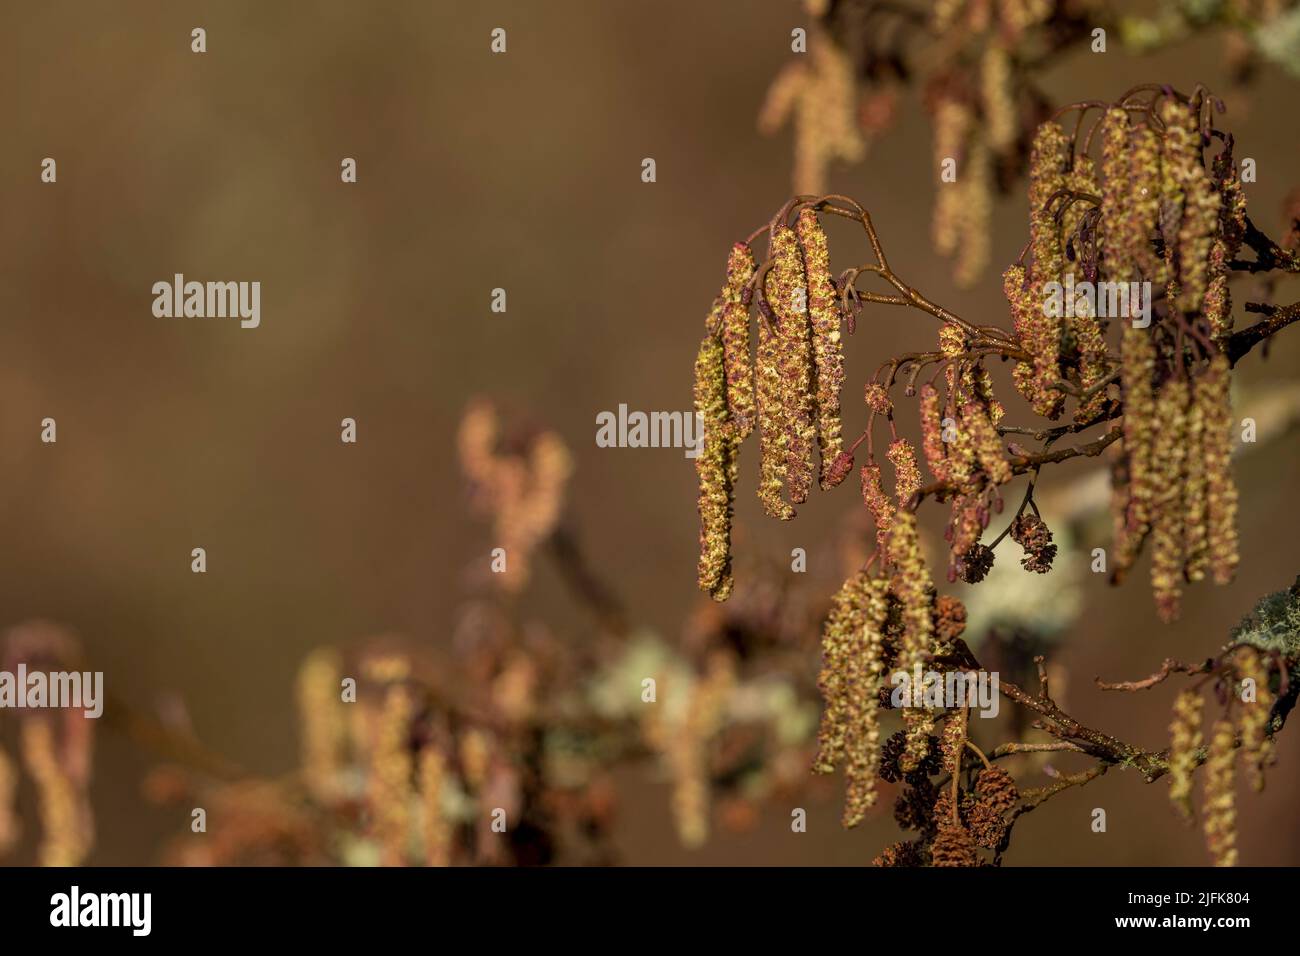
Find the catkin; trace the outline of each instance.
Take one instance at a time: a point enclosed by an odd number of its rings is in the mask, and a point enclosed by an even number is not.
[[[1235,866],[1237,861],[1235,787],[1235,729],[1231,720],[1221,719],[1215,723],[1210,739],[1208,759],[1206,763],[1203,798],[1204,831],[1208,848],[1215,866]]]
[[[962,163],[973,119],[969,106],[960,100],[944,95],[937,101],[933,122],[933,157],[936,168],[942,170],[948,161]],[[959,172],[958,179],[953,182],[940,181],[936,193],[932,221],[932,242],[936,252],[946,257],[956,253],[962,237],[963,203],[966,197],[960,185],[964,181]]]
[[[452,826],[444,811],[444,796],[447,772],[446,761],[442,753],[434,748],[427,748],[420,753],[418,768],[420,800],[422,812],[421,823],[421,837],[425,862],[427,866],[445,867],[451,864],[452,836]]]
[[[1159,616],[1166,624],[1178,618],[1180,607],[1185,556],[1184,545],[1185,520],[1184,503],[1184,484],[1187,449],[1186,443],[1188,416],[1189,390],[1186,380],[1174,378],[1166,382],[1159,395],[1151,460],[1153,548],[1154,552],[1151,573],[1152,586]]]
[[[1073,335],[1079,358],[1080,386],[1091,394],[1080,400],[1074,414],[1074,421],[1079,424],[1090,422],[1100,414],[1106,405],[1105,389],[1098,386],[1108,373],[1108,351],[1100,321],[1091,303],[1086,299],[1078,299],[1074,305],[1073,313],[1067,320],[1069,330]],[[1066,186],[1075,191],[1095,195],[1100,192],[1094,162],[1088,156],[1079,156],[1066,178]],[[1062,220],[1065,237],[1075,241],[1087,207],[1083,200],[1076,200],[1068,208]],[[1069,267],[1072,271],[1078,264],[1078,252],[1076,247],[1075,264]]]
[[[934,589],[930,573],[922,555],[915,514],[906,508],[897,511],[891,524],[889,556],[894,567],[891,589],[901,606],[903,629],[901,648],[895,667],[912,674],[918,664],[924,670],[929,661],[933,640],[933,626],[931,595]],[[907,745],[899,764],[906,772],[916,768],[929,752],[929,738],[934,725],[934,716],[925,708],[905,708],[903,716],[907,726]]]
[[[979,401],[967,400],[962,407],[960,429],[968,435],[973,452],[981,468],[993,484],[1004,484],[1012,479],[1011,467],[1003,452],[1002,442],[986,408]]]
[[[921,386],[919,393],[920,424],[922,435],[922,449],[930,473],[937,481],[947,481],[951,475],[946,453],[946,444],[942,439],[942,426],[938,391],[931,384],[927,383]]]
[[[1012,64],[1009,52],[1003,44],[994,42],[986,45],[980,64],[981,97],[987,128],[989,146],[998,153],[1004,153],[1014,146],[1019,134],[1019,126],[1012,80]]]
[[[795,510],[781,497],[786,471],[784,420],[784,411],[781,401],[780,341],[778,334],[766,316],[761,316],[758,322],[758,341],[756,355],[756,393],[760,434],[760,477],[758,487],[758,496],[766,514],[780,520],[789,520],[795,516]]]
[[[1152,472],[1152,450],[1156,427],[1156,401],[1152,379],[1157,354],[1149,329],[1138,329],[1126,324],[1121,341],[1121,384],[1124,401],[1123,433],[1125,454],[1127,458],[1128,498],[1123,519],[1127,533],[1116,545],[1112,578],[1118,583],[1133,564],[1149,532],[1156,489]]]
[[[1238,492],[1231,468],[1232,433],[1233,423],[1229,389],[1230,367],[1226,356],[1219,354],[1212,358],[1198,385],[1197,398],[1204,414],[1203,452],[1206,477],[1206,521],[1210,568],[1216,583],[1227,584],[1234,578],[1239,559],[1237,526]]]
[[[736,441],[731,432],[727,412],[724,346],[719,336],[706,334],[701,343],[695,367],[695,410],[704,428],[703,447],[695,460],[699,488],[698,509],[700,520],[698,576],[699,587],[718,600],[726,600],[732,588],[730,536],[735,481],[737,476]]]
[[[773,231],[773,267],[766,279],[768,303],[776,314],[779,343],[780,400],[783,412],[786,490],[791,504],[799,504],[807,500],[814,471],[813,450],[816,440],[814,410],[813,361],[807,287],[803,262],[795,232],[787,226],[779,225]]]
[[[1242,757],[1250,770],[1252,786],[1257,791],[1264,791],[1264,768],[1271,758],[1271,738],[1269,734],[1274,696],[1270,686],[1270,672],[1262,655],[1254,648],[1248,646],[1238,657],[1236,664],[1237,674],[1242,681],[1249,679],[1254,684],[1254,700],[1242,699],[1238,715],[1238,728],[1240,732]]]
[[[410,692],[400,684],[388,689],[377,722],[369,783],[369,794],[376,838],[382,852],[384,865],[402,865],[405,861],[413,791],[412,774],[412,761],[408,746],[414,705]]]
[[[818,772],[830,773],[838,763],[844,763],[847,781],[846,800],[842,821],[845,827],[856,827],[876,800],[876,771],[880,761],[879,694],[885,668],[883,628],[887,611],[887,582],[860,572],[846,582],[837,595],[823,632],[823,668],[818,682],[825,702],[819,736],[819,751],[813,768]]]
[[[1166,127],[1161,144],[1163,210],[1166,216],[1176,212],[1176,231],[1166,232],[1167,258],[1173,255],[1176,240],[1177,307],[1185,313],[1200,310],[1205,293],[1210,247],[1218,227],[1220,200],[1212,185],[1201,161],[1201,137],[1197,115],[1188,105],[1172,99],[1161,101],[1159,114]]]
[[[1207,411],[1205,397],[1205,374],[1191,381],[1192,395],[1187,414],[1185,440],[1187,451],[1185,475],[1183,485],[1184,513],[1184,549],[1185,555],[1184,576],[1186,581],[1194,583],[1203,580],[1208,566],[1208,534],[1206,450],[1205,444]]]
[[[1161,186],[1162,178],[1159,137],[1145,124],[1133,128],[1129,168],[1130,189],[1126,226],[1137,239],[1133,249],[1135,263],[1142,276],[1157,286],[1167,284],[1168,272],[1164,260],[1157,254],[1151,239],[1160,223]]]
[[[1193,774],[1197,766],[1198,752],[1203,744],[1201,728],[1202,714],[1202,699],[1199,692],[1189,689],[1180,692],[1175,700],[1170,728],[1169,769],[1170,785],[1169,798],[1182,817],[1190,823],[1192,815],[1191,799]]]
[[[1132,148],[1131,131],[1127,110],[1113,106],[1106,112],[1102,122],[1102,165],[1101,248],[1108,280],[1120,282],[1130,281],[1134,276],[1140,248],[1149,238],[1143,231],[1143,225],[1134,214],[1130,168]]]
[[[1069,139],[1058,123],[1046,122],[1038,127],[1031,151],[1029,173],[1030,230],[1032,256],[1032,313],[1028,323],[1028,336],[1024,343],[1033,360],[1036,381],[1035,412],[1052,420],[1059,416],[1063,402],[1062,394],[1051,387],[1060,377],[1060,344],[1063,316],[1047,314],[1045,285],[1061,281],[1063,269],[1060,225],[1054,213],[1057,203],[1051,198],[1065,186],[1065,175],[1070,156]]]
[[[921,488],[921,478],[914,449],[911,443],[905,439],[899,438],[892,441],[886,454],[888,459],[893,465],[895,470],[895,497],[899,507],[905,507],[911,498]]]
[[[320,648],[312,651],[300,667],[297,678],[297,701],[302,732],[302,764],[306,786],[319,799],[328,800],[337,794],[343,767],[347,730],[339,695],[341,667],[337,652],[329,648]]]
[[[811,318],[813,355],[815,365],[817,429],[821,466],[820,486],[827,490],[839,481],[832,481],[832,466],[843,450],[840,395],[845,375],[843,364],[841,337],[841,310],[832,281],[826,237],[815,212],[808,207],[800,212],[796,225],[797,237],[803,253],[803,261],[807,282],[807,305]]]
[[[745,291],[756,268],[752,252],[747,244],[737,243],[732,247],[727,266],[726,283],[721,296],[722,308],[720,323],[725,359],[727,407],[736,439],[743,440],[752,431],[757,417],[754,389],[754,373],[750,353],[749,317]]]
[[[869,462],[860,470],[861,489],[864,502],[875,524],[878,547],[888,554],[890,529],[892,525],[895,506],[883,487],[880,466],[873,462]]]

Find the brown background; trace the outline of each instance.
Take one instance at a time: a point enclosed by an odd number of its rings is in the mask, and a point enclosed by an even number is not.
[[[490,395],[560,432],[577,455],[572,506],[592,555],[622,588],[637,622],[673,635],[694,599],[694,473],[679,451],[596,449],[593,416],[602,409],[685,409],[702,316],[718,287],[728,245],[763,223],[789,194],[790,140],[760,138],[753,121],[769,80],[789,56],[789,29],[807,21],[796,3],[232,3],[7,3],[0,55],[10,79],[0,174],[0,623],[48,616],[77,629],[113,692],[142,706],[179,694],[205,742],[258,772],[284,772],[295,761],[293,671],[309,647],[389,631],[443,643],[469,567],[492,545],[464,508],[454,457],[454,423],[470,395]],[[1240,471],[1244,561],[1234,586],[1192,590],[1181,625],[1158,626],[1142,579],[1118,592],[1089,579],[1087,612],[1062,652],[1078,714],[1156,746],[1167,722],[1168,697],[1102,698],[1086,686],[1093,675],[1139,676],[1169,654],[1191,659],[1211,652],[1254,599],[1295,579],[1299,522],[1292,505],[1300,463],[1291,439],[1247,460]],[[965,315],[1006,323],[995,276],[1023,243],[1024,199],[1015,197],[997,209],[992,273],[977,291],[958,293],[927,250],[931,191],[928,126],[913,95],[894,130],[861,165],[837,171],[832,184],[870,207],[897,270]],[[1009,863],[1201,863],[1205,850],[1169,814],[1164,790],[1119,772],[1025,819]],[[810,833],[796,837],[775,808],[755,833],[719,836],[705,851],[687,853],[672,839],[665,787],[633,772],[620,832],[628,863],[867,863],[893,832],[887,819],[843,835],[835,801],[812,807]],[[100,835],[92,863],[144,864],[187,818],[150,809],[138,789],[152,758],[108,732],[101,736],[94,795]],[[1234,99],[1228,119],[1244,154],[1259,160],[1260,182],[1248,188],[1254,216],[1276,231],[1280,199],[1297,181],[1296,84],[1266,69],[1247,109]],[[1113,96],[1143,80],[1226,88],[1219,43],[1202,39],[1158,59],[1080,53],[1052,66],[1045,85],[1056,101]],[[1294,802],[1300,747],[1288,732],[1268,794],[1243,797],[1243,861],[1278,865],[1300,861]],[[195,280],[261,280],[262,325],[152,317],[150,285],[178,271]],[[814,500],[790,526],[763,522],[748,492],[738,508],[751,554],[807,547],[812,563],[833,561],[831,531],[859,506],[851,486]],[[849,400],[884,356],[931,342],[934,323],[918,313],[873,312],[849,346]],[[1286,378],[1300,366],[1300,333],[1286,333],[1266,364],[1254,355],[1243,366],[1246,381]],[[580,642],[586,625],[565,609],[554,579],[543,570],[526,600]],[[509,53],[491,56],[487,36],[496,25],[508,28]],[[339,419],[359,420],[359,445],[339,443]],[[1090,834],[1088,810],[1107,807],[1109,833]],[[359,184],[339,183],[341,157],[359,160]],[[58,419],[58,445],[39,443],[42,417]],[[58,185],[38,182],[43,157],[58,159]],[[490,289],[508,289],[508,314],[489,312]],[[207,28],[208,53],[190,53],[192,27]],[[205,546],[209,573],[192,575],[189,553]],[[657,159],[658,183],[640,183],[640,161]]]

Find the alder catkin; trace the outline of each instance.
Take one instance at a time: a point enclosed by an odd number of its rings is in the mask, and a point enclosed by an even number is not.
[[[766,277],[768,303],[776,314],[779,343],[780,400],[783,413],[786,491],[792,505],[807,501],[814,473],[813,450],[816,440],[814,409],[813,361],[807,287],[803,262],[795,232],[783,223],[773,230],[773,267]]]
[[[807,279],[807,306],[811,316],[813,355],[815,365],[817,429],[821,466],[820,486],[826,490],[839,482],[833,480],[832,466],[843,450],[840,395],[845,376],[841,340],[841,310],[831,277],[827,240],[816,214],[811,208],[804,208],[797,219],[796,228]]]
[[[1270,687],[1270,672],[1261,653],[1248,645],[1239,655],[1236,662],[1239,696],[1245,679],[1253,682],[1254,700],[1242,699],[1238,717],[1238,728],[1240,732],[1242,758],[1249,769],[1253,788],[1258,792],[1264,789],[1264,768],[1271,758],[1271,739],[1269,734],[1274,695]]]
[[[1124,403],[1123,434],[1123,450],[1127,460],[1128,498],[1123,519],[1127,532],[1121,541],[1116,542],[1112,572],[1115,582],[1120,581],[1134,562],[1150,530],[1153,504],[1156,492],[1152,471],[1152,450],[1156,427],[1156,401],[1152,378],[1155,370],[1156,353],[1150,330],[1125,325],[1121,341],[1121,384]]]
[[[795,510],[781,497],[786,471],[784,410],[781,395],[780,342],[778,334],[766,316],[760,316],[758,323],[758,341],[756,355],[756,392],[760,439],[760,476],[757,493],[766,514],[780,520],[789,520],[795,516]]]
[[[1060,340],[1063,328],[1063,316],[1047,314],[1045,285],[1062,280],[1063,266],[1060,227],[1055,211],[1060,199],[1052,201],[1052,197],[1065,187],[1065,176],[1070,157],[1070,140],[1057,122],[1046,122],[1039,126],[1032,145],[1029,170],[1030,242],[1032,253],[1032,290],[1025,347],[1032,357],[1035,371],[1035,413],[1053,420],[1059,416],[1063,403],[1062,393],[1050,387],[1060,378]]]
[[[699,488],[698,509],[700,520],[698,578],[699,587],[717,600],[726,600],[732,588],[731,561],[731,520],[737,471],[736,450],[727,413],[724,347],[720,337],[706,334],[701,343],[695,367],[695,411],[704,425],[703,446],[695,460]]]
[[[1180,692],[1174,703],[1170,727],[1169,770],[1170,783],[1169,796],[1174,806],[1185,821],[1190,822],[1192,817],[1191,799],[1193,774],[1197,766],[1198,752],[1203,744],[1201,728],[1202,716],[1202,697],[1196,690],[1187,689]]]
[[[1226,356],[1219,354],[1213,357],[1198,384],[1197,400],[1204,416],[1202,450],[1205,467],[1207,540],[1210,568],[1216,583],[1227,584],[1234,578],[1239,559],[1237,526],[1238,492],[1231,467],[1233,417],[1229,390],[1230,366]]]
[[[889,556],[894,568],[891,589],[901,606],[903,633],[900,651],[895,666],[911,675],[918,664],[924,672],[929,662],[933,640],[932,595],[934,588],[930,573],[921,551],[915,514],[904,507],[893,516],[889,539]],[[926,708],[905,708],[903,716],[907,727],[907,745],[899,764],[905,772],[914,769],[929,753],[934,717]]]
[[[728,261],[726,283],[722,293],[721,333],[724,346],[727,407],[736,439],[742,440],[749,435],[756,422],[754,371],[750,354],[749,315],[746,288],[757,268],[749,245],[737,242],[732,248]]]
[[[1208,848],[1215,866],[1235,866],[1237,861],[1236,833],[1235,756],[1235,729],[1231,720],[1221,719],[1215,723],[1210,739],[1208,758],[1206,762],[1203,794],[1204,832]]]
[[[1189,388],[1186,380],[1174,378],[1165,383],[1156,402],[1157,413],[1151,459],[1153,550],[1151,580],[1159,617],[1167,623],[1177,619],[1180,610],[1185,556],[1185,515],[1184,485],[1187,450],[1186,440],[1188,420]]]

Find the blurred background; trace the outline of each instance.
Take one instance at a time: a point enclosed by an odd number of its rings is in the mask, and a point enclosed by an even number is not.
[[[594,416],[604,409],[689,410],[693,356],[731,244],[765,223],[790,194],[791,134],[762,137],[754,122],[772,78],[791,59],[790,30],[810,19],[798,2],[508,3],[7,2],[0,51],[11,86],[0,166],[0,477],[0,624],[47,618],[74,630],[113,695],[143,710],[179,708],[204,744],[259,775],[286,773],[298,760],[294,674],[309,649],[390,633],[439,648],[495,542],[467,506],[455,450],[458,420],[476,395],[561,436],[575,458],[568,510],[588,557],[619,590],[636,625],[675,638],[697,601],[695,470],[678,449],[598,449]],[[1261,595],[1288,586],[1300,571],[1299,458],[1292,435],[1240,460],[1242,563],[1234,585],[1189,588],[1180,624],[1158,624],[1142,566],[1123,589],[1088,574],[1079,581],[1082,611],[1054,652],[1075,715],[1156,749],[1166,737],[1172,692],[1103,696],[1091,680],[1144,677],[1168,655],[1191,661],[1212,654]],[[1025,242],[1026,204],[1020,189],[994,209],[991,268],[977,287],[960,291],[930,249],[931,140],[919,93],[911,90],[863,163],[833,167],[829,186],[869,207],[894,267],[930,297],[982,322],[1008,324],[998,275]],[[839,829],[840,781],[810,801],[808,833],[791,833],[788,808],[768,807],[753,827],[689,851],[674,836],[667,784],[646,765],[622,770],[615,837],[623,863],[864,865],[898,835],[887,809],[850,834]],[[1007,864],[1203,864],[1205,847],[1170,814],[1165,788],[1118,771],[1022,819]],[[90,864],[149,865],[190,814],[142,800],[141,785],[156,756],[108,728],[98,734],[91,796],[98,833]],[[1300,183],[1295,79],[1265,64],[1245,93],[1228,95],[1227,125],[1260,174],[1246,189],[1253,218],[1278,236],[1284,197]],[[1072,53],[1046,65],[1042,87],[1058,102],[1113,96],[1142,81],[1230,90],[1221,41],[1212,31],[1154,55]],[[748,459],[737,509],[737,555],[784,561],[795,546],[808,551],[810,600],[824,600],[840,568],[836,534],[862,510],[854,481],[812,499],[792,524],[762,519]],[[1285,732],[1267,792],[1241,795],[1241,861],[1275,866],[1300,862],[1300,822],[1291,810],[1300,776],[1300,740]],[[919,313],[868,307],[847,346],[846,435],[866,422],[859,389],[885,357],[933,344],[935,323]],[[153,317],[151,285],[177,272],[189,279],[262,282],[262,324]],[[519,600],[568,643],[587,641],[592,622],[568,602],[553,570],[541,564]],[[1300,370],[1300,332],[1290,330],[1240,365],[1242,388],[1292,381]],[[858,235],[831,233],[836,268],[867,260]],[[1097,466],[1080,460],[1044,476],[1045,493]],[[30,827],[8,862],[32,862],[36,827]],[[492,56],[488,33],[505,27],[509,52]],[[357,159],[358,184],[339,182],[342,158]],[[357,444],[339,442],[341,418],[357,419]],[[42,158],[57,159],[58,184],[40,183]],[[57,419],[58,444],[40,443],[42,418]],[[1090,810],[1107,808],[1108,833],[1091,833]],[[193,547],[207,549],[208,573],[190,573]],[[190,52],[190,30],[207,29],[207,54]],[[504,315],[488,308],[496,287],[509,295]],[[645,157],[656,159],[657,182],[640,181]],[[937,537],[945,512],[935,508],[925,525]]]

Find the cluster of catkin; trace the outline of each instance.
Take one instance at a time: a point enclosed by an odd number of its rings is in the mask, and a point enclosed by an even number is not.
[[[1170,729],[1171,739],[1168,755],[1171,801],[1184,819],[1193,820],[1192,799],[1193,774],[1201,764],[1205,764],[1202,801],[1202,826],[1208,849],[1216,866],[1236,865],[1236,767],[1238,754],[1248,771],[1255,791],[1264,790],[1264,768],[1273,760],[1272,711],[1276,697],[1270,685],[1272,670],[1269,657],[1248,644],[1234,654],[1226,681],[1231,698],[1227,712],[1213,723],[1207,744],[1202,729],[1203,697],[1198,689],[1186,689],[1176,697]]]
[[[529,579],[532,553],[554,531],[562,511],[565,488],[573,470],[571,455],[561,439],[553,432],[545,431],[504,442],[497,409],[485,402],[475,402],[464,413],[458,435],[458,448],[461,467],[470,484],[474,504],[493,518],[495,540],[506,556],[504,570],[493,576],[507,591],[519,591]]]
[[[730,533],[740,445],[757,424],[760,444],[759,498],[767,514],[786,521],[795,515],[793,505],[806,501],[815,477],[825,489],[840,483],[851,466],[852,458],[843,448],[839,397],[844,377],[841,338],[841,305],[830,271],[827,241],[815,210],[804,207],[792,227],[781,221],[771,229],[770,259],[759,273],[750,247],[738,242],[731,251],[724,288],[710,311],[695,365],[695,409],[703,424],[704,440],[695,464],[699,481],[700,551],[698,574],[700,588],[722,601],[732,592]],[[749,311],[756,298],[758,315],[756,353],[751,357]],[[753,288],[760,274],[762,288]]]

